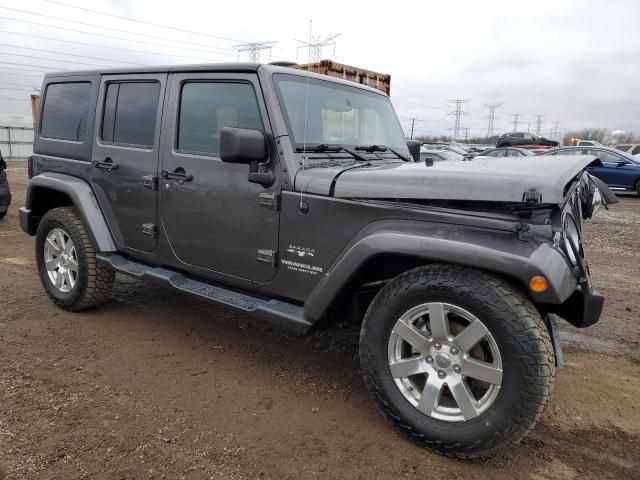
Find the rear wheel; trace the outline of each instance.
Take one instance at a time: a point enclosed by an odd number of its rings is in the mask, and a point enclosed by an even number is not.
[[[36,235],[36,262],[41,282],[52,301],[61,307],[70,310],[80,310],[100,304],[109,298],[115,275],[113,270],[98,265],[95,257],[96,253],[82,222],[71,206],[49,210],[43,217],[39,223]]]
[[[531,303],[520,293],[506,282],[477,270],[447,265],[432,265],[407,272],[387,284],[370,304],[362,328],[360,346],[361,364],[366,384],[383,412],[401,430],[419,442],[447,455],[462,457],[488,456],[505,445],[517,443],[534,427],[549,397],[555,368],[552,345],[542,319]]]

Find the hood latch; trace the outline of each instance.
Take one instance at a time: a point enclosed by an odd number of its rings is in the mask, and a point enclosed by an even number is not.
[[[531,188],[523,193],[523,203],[530,204],[542,203],[542,197],[541,193],[534,188]]]

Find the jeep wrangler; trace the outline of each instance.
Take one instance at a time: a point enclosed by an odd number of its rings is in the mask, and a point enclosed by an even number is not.
[[[60,307],[77,312],[108,300],[116,272],[188,293],[303,333],[348,318],[360,324],[360,362],[365,384],[383,414],[405,434],[440,453],[461,457],[485,456],[522,439],[535,425],[548,401],[557,364],[562,363],[554,314],[581,328],[599,321],[604,298],[593,290],[583,247],[583,221],[591,217],[603,201],[615,202],[615,196],[583,170],[595,157],[572,156],[477,159],[469,162],[419,162],[419,146],[406,140],[388,97],[379,91],[350,82],[276,65],[230,64],[54,73],[45,76],[26,205],[20,209],[21,228],[36,239],[37,270],[47,296]]]

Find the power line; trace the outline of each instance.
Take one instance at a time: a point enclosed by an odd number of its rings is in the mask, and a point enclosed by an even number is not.
[[[73,44],[84,46],[106,49],[112,50],[116,50],[154,55],[168,56],[170,57],[192,59],[211,60],[211,57],[203,57],[179,55],[145,50],[122,48],[123,47],[108,46],[91,43],[60,39],[44,36],[11,31],[4,30],[0,30],[0,33],[23,36]]]
[[[543,122],[542,124],[544,117],[547,115],[543,114],[537,114],[536,117],[536,129],[535,131],[536,135],[540,135],[542,128]]]
[[[184,33],[187,33],[204,36],[221,40],[229,41],[238,43],[239,42],[244,42],[241,40],[219,36],[202,32],[198,32],[162,24],[155,23],[147,21],[100,11],[74,5],[53,0],[42,0],[49,3],[56,4],[76,9],[98,14],[129,21],[148,25],[172,30]]]
[[[295,39],[298,42],[304,44],[297,48],[308,48],[308,63],[318,63],[321,59],[323,47],[333,46],[334,50],[333,54],[335,55],[335,50],[336,44],[335,39],[342,34],[338,33],[324,36],[312,36],[312,21],[310,21],[309,36],[309,42]]]
[[[269,42],[253,42],[236,45],[234,47],[238,52],[238,61],[239,59],[240,52],[249,52],[250,57],[251,61],[255,63],[259,63],[260,59],[260,52],[264,50],[269,50],[270,57],[273,46],[278,42],[272,41]]]
[[[183,40],[173,39],[168,39],[164,37],[154,35],[132,32],[126,30],[108,27],[90,23],[72,20],[50,15],[41,14],[34,12],[0,6],[0,9],[22,13],[70,23],[82,25],[126,34],[181,43],[203,47],[213,50],[233,51],[232,49],[219,47],[214,47],[209,45]],[[26,23],[36,23],[32,22],[8,17],[0,17],[5,19],[25,22]],[[80,31],[82,33],[101,36],[106,36],[95,33]],[[215,52],[222,55],[235,56],[234,54],[219,52]],[[45,24],[43,25],[53,28],[61,28],[61,27]],[[141,42],[139,40],[131,39],[125,39],[129,41]],[[64,28],[73,31],[73,29]]]
[[[52,59],[45,57],[36,56],[20,54],[10,53],[4,52],[0,52],[0,55],[16,56],[21,57],[36,59],[55,62],[69,63],[77,65],[85,66],[100,67],[110,67],[109,65],[97,64],[91,64],[87,63],[61,59]]]
[[[518,130],[519,119],[520,115],[519,113],[512,114],[513,118],[514,116],[513,127],[513,132],[517,132]]]
[[[47,67],[39,65],[27,64],[21,63],[9,62],[2,60],[0,60],[0,64],[4,64],[20,66],[24,66],[34,68],[44,69],[43,75],[52,68],[57,68],[55,67]],[[6,67],[2,67],[3,69]]]
[[[484,105],[489,108],[489,114],[487,118],[488,120],[487,134],[487,138],[493,137],[494,133],[494,129],[496,117],[495,114],[496,109],[505,104],[503,103],[490,103]]]
[[[128,65],[143,66],[144,64],[116,60],[108,58],[75,54],[58,52],[51,50],[41,49],[29,47],[24,47],[19,45],[11,44],[0,43],[0,46],[19,48],[28,50],[37,51],[56,54],[59,55],[73,56],[73,57],[93,59],[98,60],[102,60],[116,63],[120,63]],[[5,52],[1,52],[0,54],[6,54]]]
[[[30,84],[24,83],[18,83],[8,82],[1,80],[0,79],[0,84],[4,85],[21,86],[30,86]]]
[[[471,100],[465,99],[456,99],[454,100],[450,100],[449,103],[455,105],[455,109],[449,113],[450,116],[454,116],[454,126],[448,129],[453,131],[453,139],[458,139],[461,128],[462,130],[461,121],[462,117],[469,115],[469,113],[462,110],[463,105],[467,104]]]
[[[0,90],[5,90],[24,91],[36,92],[38,91],[34,88],[25,88],[7,87],[0,87]]]
[[[44,74],[40,75],[36,75],[27,73],[19,73],[7,72],[4,70],[22,71],[25,69],[14,68],[10,67],[5,67],[3,66],[1,72],[0,70],[0,75],[21,76],[29,76],[33,77],[42,78]],[[32,70],[25,70],[26,71],[28,72]]]

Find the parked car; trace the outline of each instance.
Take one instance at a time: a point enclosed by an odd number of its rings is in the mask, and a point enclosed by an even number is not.
[[[427,149],[423,147],[420,153],[420,160],[432,163],[436,162],[447,161],[463,161],[466,157],[453,151],[444,149],[438,150]]]
[[[560,144],[556,141],[540,136],[526,132],[515,132],[503,134],[499,137],[496,146],[497,148],[510,146],[529,145],[543,145],[556,147]]]
[[[640,159],[622,151],[613,148],[605,147],[564,147],[546,153],[546,155],[594,155],[600,159],[601,163],[588,166],[587,169],[591,174],[605,182],[611,190],[634,192],[640,197]]]
[[[593,289],[582,244],[584,225],[607,196],[584,170],[591,159],[567,157],[562,161],[526,157],[515,163],[486,158],[471,162],[442,161],[426,166],[412,141],[410,150],[389,98],[380,91],[348,81],[284,67],[237,63],[225,64],[66,72],[45,75],[25,206],[20,209],[20,227],[34,238],[37,273],[48,296],[59,307],[77,312],[108,300],[116,272],[171,288],[304,333],[336,321],[353,320],[360,328],[360,362],[366,387],[387,418],[417,442],[450,456],[470,457],[487,456],[522,439],[537,423],[549,398],[561,352],[553,312],[579,328],[591,325],[599,320],[605,298]]]
[[[11,202],[11,194],[7,176],[6,171],[7,166],[2,156],[2,154],[0,151],[0,219],[6,216],[9,207]]]
[[[621,144],[615,146],[615,149],[622,151],[631,155],[640,155],[640,144]]]
[[[450,151],[455,153],[464,157],[472,157],[473,155],[468,150],[461,146],[457,144],[435,143],[432,144],[428,143],[424,143],[423,146],[425,148],[432,151],[441,150]]]
[[[577,146],[605,146],[600,143],[600,142],[593,140],[579,140],[576,145]]]
[[[478,154],[478,157],[482,156],[495,157],[513,157],[532,156],[536,155],[532,151],[527,149],[521,148],[492,148]]]

